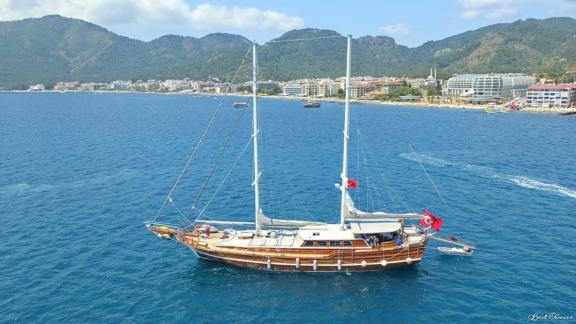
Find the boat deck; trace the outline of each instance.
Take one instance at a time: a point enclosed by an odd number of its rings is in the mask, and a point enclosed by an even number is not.
[[[303,240],[298,234],[296,230],[282,230],[278,231],[263,231],[261,236],[257,236],[251,231],[247,232],[237,231],[219,231],[215,233],[211,233],[207,236],[201,234],[200,241],[214,246],[225,247],[298,247],[302,245]]]

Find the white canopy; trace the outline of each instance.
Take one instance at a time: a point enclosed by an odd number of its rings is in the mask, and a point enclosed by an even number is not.
[[[363,234],[384,233],[388,233],[398,231],[401,227],[401,223],[398,221],[388,221],[386,222],[351,222],[351,229],[354,234]]]

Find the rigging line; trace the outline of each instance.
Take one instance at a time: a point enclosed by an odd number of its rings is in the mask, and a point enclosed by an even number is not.
[[[199,210],[195,207],[206,189],[208,184],[221,160],[224,153],[228,147],[234,133],[238,128],[240,121],[244,115],[246,109],[243,109],[237,119],[232,129],[229,133],[228,137],[219,155],[215,161],[213,166],[210,172],[207,176],[203,183],[201,188],[190,208],[187,215],[191,215],[191,214],[194,209]],[[236,73],[233,77],[231,81],[233,83],[237,76],[239,70],[244,66],[245,60],[250,51],[250,48],[245,55]],[[224,98],[223,95],[220,99],[219,106],[223,105]],[[230,80],[230,74],[228,74],[225,80]]]
[[[417,159],[419,164],[426,175],[430,183],[434,189],[436,193],[444,205],[448,208],[448,205],[441,193],[422,163],[417,152],[416,152],[411,144],[409,144],[409,146],[412,151],[415,155]]]
[[[355,110],[351,108],[351,112],[353,115],[353,119],[356,125],[357,141],[358,149],[357,147],[358,169],[358,173],[362,167],[364,172],[366,183],[366,185],[361,187],[366,187],[366,193],[365,206],[366,210],[372,210],[376,205],[374,202],[374,189],[371,182],[377,183],[376,181],[372,181],[370,172],[368,170],[368,164],[366,156],[368,155],[366,144],[362,135],[359,118]],[[360,157],[362,157],[362,165],[360,165]]]
[[[386,188],[386,192],[392,203],[396,204],[396,208],[400,207],[407,210],[412,210],[404,202],[400,196],[392,191],[388,177],[385,176],[384,173],[377,173],[379,178],[384,184]],[[362,149],[366,156],[371,160],[376,160],[372,154],[370,149],[369,151],[368,145],[364,139],[363,133],[358,129],[359,136],[361,139]],[[367,160],[365,156],[364,161],[367,175],[369,173],[367,169]],[[372,198],[371,194],[369,198]],[[376,197],[379,198],[381,197]]]
[[[339,35],[335,35],[331,36],[316,37],[306,38],[295,39],[281,40],[275,40],[269,41],[263,44],[263,46],[265,46],[272,43],[276,43],[293,42],[303,41],[316,40],[322,39],[337,38],[346,38],[345,36]]]
[[[196,206],[201,197],[220,162],[224,153],[230,144],[231,140],[241,121],[244,114],[247,109],[242,109],[241,113],[238,117],[233,127],[229,133],[226,141],[219,155],[215,161],[213,166],[210,172],[206,178],[201,189],[198,194],[189,211],[188,210],[188,215],[190,215],[192,211]]]
[[[190,221],[180,210],[173,201],[169,203],[177,210],[177,211],[181,216],[183,218],[187,220],[188,221]]]
[[[172,196],[187,170],[197,153],[199,148],[203,142],[222,106],[223,97],[218,106],[216,110],[212,116],[210,121],[200,138],[192,153],[189,157],[184,167],[180,173],[175,183],[159,209],[153,219],[154,222],[158,217],[160,213]],[[249,48],[244,57],[233,78],[232,83],[237,76],[247,57],[250,52],[251,48]]]
[[[350,111],[355,115],[354,121],[355,119],[357,137],[358,153],[358,170],[362,169],[364,173],[366,184],[365,186],[361,186],[361,188],[366,188],[365,192],[366,196],[365,203],[365,210],[373,210],[376,206],[374,200],[374,196],[381,201],[382,197],[377,194],[379,192],[375,190],[376,186],[371,184],[377,184],[378,182],[374,180],[371,172],[369,172],[367,155],[368,157],[368,149],[366,148],[366,144],[362,135],[360,123],[360,118],[356,117],[357,115],[354,109]],[[362,163],[360,163],[360,156],[362,159]],[[388,185],[386,181],[382,181],[387,185]]]
[[[375,187],[371,185],[372,182],[377,183],[377,181],[372,181],[372,176],[368,168],[368,162],[366,156],[368,155],[367,150],[364,145],[362,145],[363,159],[363,164],[364,172],[366,176],[366,203],[365,205],[367,210],[374,210],[376,206],[374,199],[374,195],[375,195],[373,187]],[[361,137],[361,133],[358,129],[358,136]],[[382,200],[378,195],[377,199]]]
[[[195,220],[197,220],[204,215],[204,214],[206,210],[222,187],[225,182],[230,175],[232,171],[236,166],[252,142],[253,138],[251,136],[249,140],[247,143],[244,147],[243,149],[220,183],[216,190],[212,195],[209,200],[204,207],[203,207],[198,216]]]

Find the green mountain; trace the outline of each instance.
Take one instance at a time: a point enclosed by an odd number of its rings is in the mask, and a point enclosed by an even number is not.
[[[435,42],[428,42],[415,49],[418,53],[417,57],[430,62],[449,72],[498,72],[553,73],[557,74],[572,70],[576,67],[576,20],[571,18],[549,18],[541,20],[535,19],[520,20],[512,23],[491,25],[474,31],[470,31]]]
[[[120,36],[92,23],[58,16],[47,16],[42,18],[0,23],[0,87],[21,87],[36,83],[53,84],[61,80],[96,81],[110,81],[120,79],[164,79],[189,77],[195,79],[216,78],[230,80],[245,56],[250,64],[251,57],[248,53],[250,41],[243,36],[218,33],[199,38],[169,35],[147,42]],[[364,36],[353,40],[353,75],[393,75],[426,76],[431,66],[437,66],[441,77],[454,73],[477,72],[514,72],[559,74],[576,69],[576,20],[571,18],[550,18],[541,20],[534,19],[520,20],[512,23],[492,25],[437,41],[431,41],[414,48],[396,44],[393,38],[381,36]],[[345,68],[345,38],[323,38],[340,34],[329,30],[303,29],[288,32],[273,41],[260,46],[261,78],[283,80],[310,77],[333,77],[343,75]],[[249,78],[250,68],[245,66],[239,72],[240,80]],[[311,37],[320,39],[304,42],[273,42]]]
[[[190,37],[168,35],[149,42],[144,42],[117,35],[99,26],[80,20],[54,16],[47,16],[42,18],[0,23],[0,87],[17,87],[37,83],[51,84],[63,80],[96,81],[111,81],[120,79],[179,78],[185,77],[202,78],[223,75],[237,66],[250,44],[248,40],[242,36],[223,34],[211,34],[199,39]]]

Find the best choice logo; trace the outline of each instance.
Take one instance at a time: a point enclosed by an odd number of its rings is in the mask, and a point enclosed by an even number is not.
[[[534,313],[530,315],[529,315],[528,319],[532,321],[538,321],[545,320],[543,321],[550,320],[574,320],[574,316],[570,315],[561,314],[559,313],[554,312],[550,313],[546,313],[544,314],[538,313]]]

